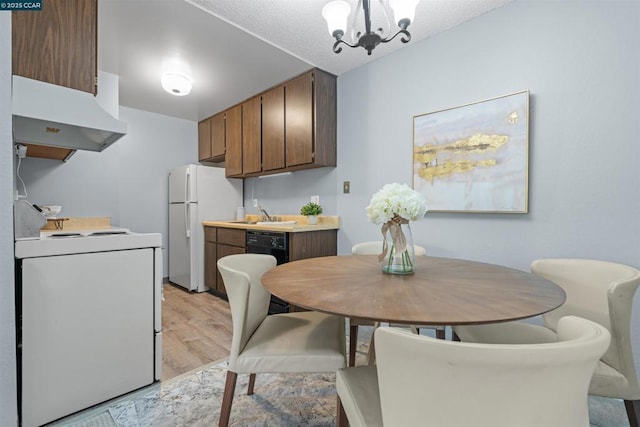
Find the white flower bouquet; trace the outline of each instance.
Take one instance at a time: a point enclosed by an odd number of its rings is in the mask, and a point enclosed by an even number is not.
[[[384,261],[382,268],[384,272],[395,274],[413,274],[414,268],[415,254],[410,229],[408,225],[410,221],[418,220],[424,216],[427,210],[426,200],[422,195],[405,184],[392,183],[384,185],[382,189],[373,195],[369,205],[366,209],[369,220],[376,224],[383,224],[381,231],[384,239],[382,252],[379,256],[379,261]],[[403,232],[403,226],[407,228]]]
[[[366,209],[369,220],[376,224],[383,224],[388,222],[396,216],[398,216],[408,221],[414,221],[418,220],[424,216],[427,210],[426,200],[422,195],[405,184],[392,183],[384,185],[383,188],[373,195],[369,205]]]

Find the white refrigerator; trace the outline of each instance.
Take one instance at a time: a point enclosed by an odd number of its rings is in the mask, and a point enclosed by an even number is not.
[[[204,281],[204,230],[202,222],[208,220],[234,220],[237,207],[243,206],[243,181],[239,179],[226,179],[224,168],[189,164],[172,169],[169,173],[169,281],[183,287],[190,291],[203,292],[207,290]]]

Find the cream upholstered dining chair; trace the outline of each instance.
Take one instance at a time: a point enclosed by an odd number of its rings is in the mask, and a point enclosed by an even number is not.
[[[349,337],[349,366],[355,366],[355,359],[359,326],[372,326],[376,329],[380,323],[365,319],[349,318],[349,326],[350,330]],[[352,245],[352,254],[357,255],[379,255],[382,251],[382,241],[366,241]],[[424,328],[435,329],[437,338],[445,339],[445,326],[434,326],[410,325],[412,331],[419,334],[420,328]],[[414,252],[416,256],[425,256],[426,252],[425,248],[418,245],[414,245]],[[373,354],[374,344],[374,335],[372,335],[369,346],[369,354]],[[403,325],[393,324],[390,326],[399,327],[403,327]]]
[[[252,254],[238,254],[224,257],[218,260],[218,266],[226,288],[231,310],[233,330],[231,347],[220,418],[219,426],[228,426],[237,377],[237,374],[250,374],[249,380],[248,395],[253,394],[256,373],[286,373],[333,372],[346,365],[345,356],[346,343],[344,317],[310,311],[267,315],[271,295],[262,285],[261,278],[264,273],[276,266],[276,260],[272,255]]]
[[[553,343],[516,345],[501,345],[455,342],[416,335],[397,328],[380,328],[376,330],[377,354],[377,365],[345,368],[338,371],[336,377],[336,387],[338,395],[338,426],[345,425],[346,417],[352,427],[395,426],[500,427],[589,427],[587,392],[591,376],[598,359],[606,350],[610,341],[610,335],[606,328],[594,322],[569,315],[558,322],[558,341]]]
[[[629,266],[605,261],[582,259],[540,259],[531,263],[531,272],[555,283],[564,289],[566,296],[566,302],[558,308],[542,316],[543,326],[533,325],[521,322],[511,322],[492,325],[458,326],[453,329],[462,341],[492,343],[530,343],[553,342],[558,339],[558,319],[567,315],[574,315],[587,318],[606,327],[611,333],[611,345],[599,362],[590,383],[589,394],[598,396],[623,399],[631,427],[638,427],[640,416],[640,389],[631,344],[631,322],[633,298],[640,283],[640,271]]]

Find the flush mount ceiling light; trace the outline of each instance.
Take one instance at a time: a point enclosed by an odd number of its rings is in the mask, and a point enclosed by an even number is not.
[[[192,88],[191,71],[189,66],[182,61],[176,58],[174,58],[164,62],[163,67],[163,71],[161,79],[161,83],[164,90],[173,95],[180,96],[184,96],[190,93]]]
[[[407,29],[414,18],[415,10],[419,0],[389,0],[389,6],[393,11],[395,21],[400,29],[390,37],[390,29],[389,16],[384,0],[373,0],[379,6],[379,15],[382,15],[382,21],[378,27],[372,31],[370,0],[358,0],[351,31],[352,44],[343,40],[347,25],[347,20],[352,7],[344,0],[334,0],[325,5],[322,10],[322,15],[327,22],[329,32],[336,40],[333,46],[333,51],[339,54],[342,50],[342,44],[352,47],[364,47],[370,56],[372,51],[378,44],[389,42],[402,33],[401,42],[406,43],[411,40],[411,35]]]

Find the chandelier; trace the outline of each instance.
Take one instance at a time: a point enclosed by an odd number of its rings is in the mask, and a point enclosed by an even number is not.
[[[382,22],[372,31],[370,0],[359,0],[353,20],[351,34],[352,44],[343,39],[346,30],[348,17],[351,11],[351,7],[345,0],[334,0],[325,5],[322,10],[322,15],[327,22],[329,32],[336,40],[333,46],[333,51],[339,54],[342,50],[342,44],[352,47],[363,47],[370,56],[372,51],[379,43],[388,43],[399,35],[402,35],[400,39],[404,44],[411,40],[411,35],[407,29],[414,18],[416,6],[420,0],[388,0],[389,6],[393,11],[395,21],[400,29],[391,36],[389,16],[384,0],[373,0],[379,4],[378,15],[382,15]]]

